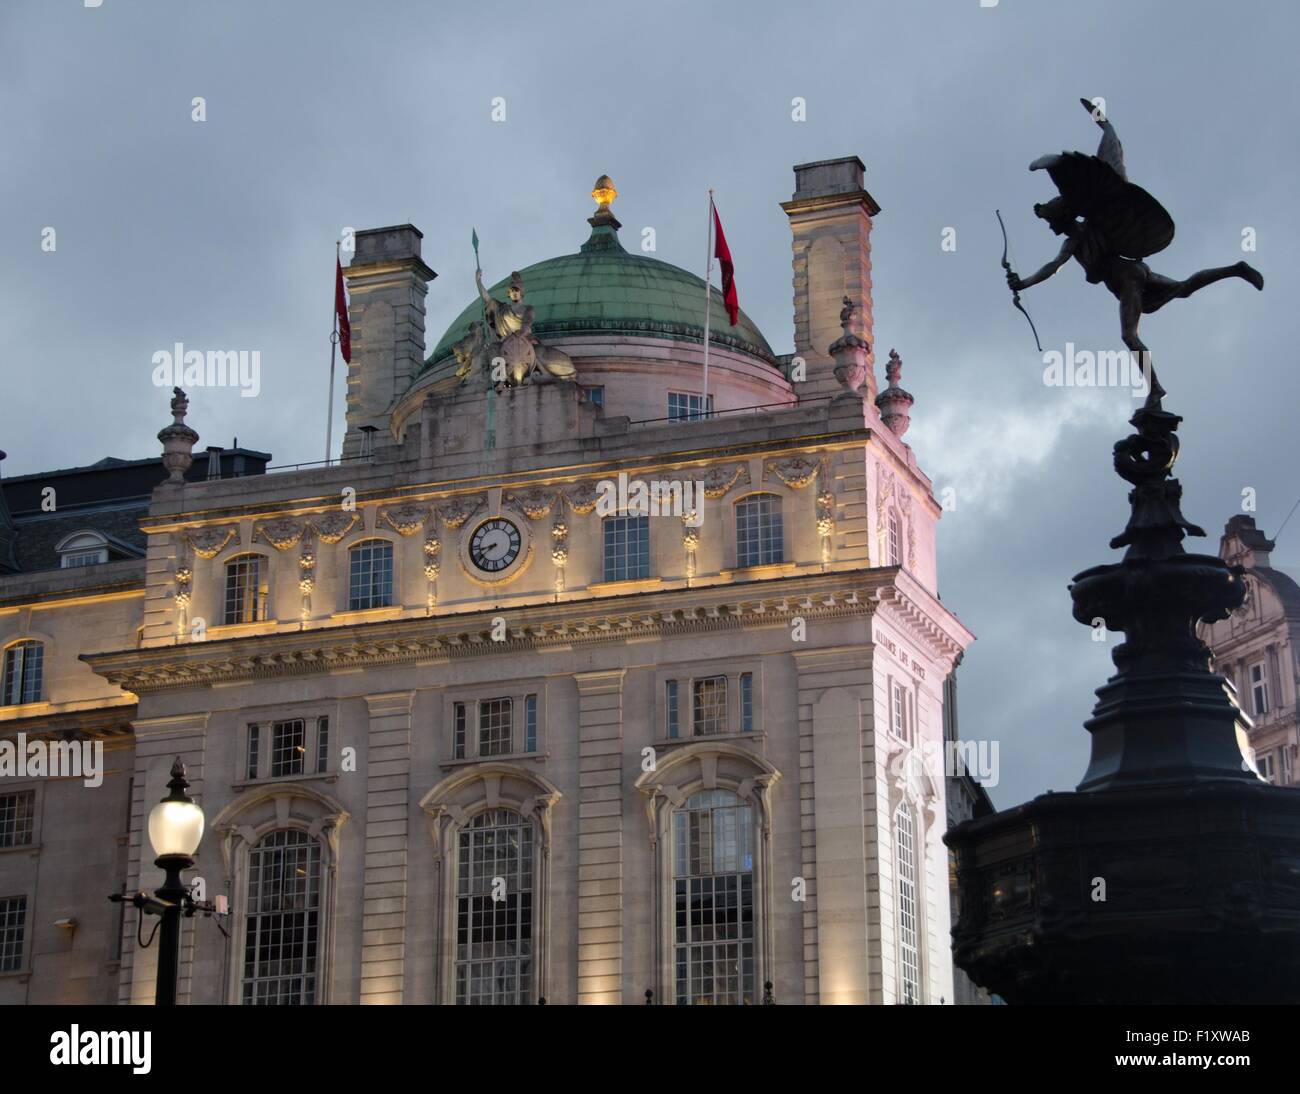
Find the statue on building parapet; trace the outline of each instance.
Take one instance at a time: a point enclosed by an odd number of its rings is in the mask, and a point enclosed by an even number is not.
[[[869,379],[870,366],[869,362],[870,344],[859,334],[861,323],[861,305],[846,295],[843,299],[843,306],[840,313],[842,335],[829,346],[827,352],[835,361],[834,375],[845,390],[837,397],[842,399],[848,397],[864,398],[867,393],[861,391],[863,383]]]
[[[200,438],[199,434],[185,423],[189,403],[186,393],[178,387],[174,387],[170,408],[174,421],[162,429],[156,437],[163,445],[162,464],[169,473],[168,483],[183,483],[185,473],[193,465],[192,449]]]
[[[575,381],[576,370],[570,357],[561,351],[545,345],[533,334],[534,307],[524,302],[524,283],[519,271],[512,272],[505,302],[494,298],[484,286],[481,271],[476,269],[475,278],[477,287],[484,304],[487,326],[486,331],[481,323],[471,324],[470,333],[452,348],[460,367],[457,374],[463,384],[477,368],[490,378],[493,362],[499,359],[504,362],[505,376],[494,380],[497,387],[517,387],[527,383],[541,381]]]
[[[1129,351],[1148,364],[1148,349],[1137,334],[1141,315],[1153,313],[1173,299],[1186,298],[1213,282],[1236,276],[1262,290],[1264,277],[1246,262],[1202,270],[1180,281],[1155,273],[1141,260],[1164,249],[1174,238],[1175,224],[1166,209],[1145,190],[1128,181],[1119,138],[1104,112],[1087,99],[1080,99],[1104,133],[1096,155],[1070,151],[1042,156],[1030,164],[1030,170],[1047,170],[1059,195],[1045,203],[1034,204],[1034,212],[1058,235],[1066,237],[1056,257],[1023,279],[1007,266],[1007,281],[1014,293],[1046,281],[1072,257],[1081,264],[1089,283],[1104,283],[1120,304],[1121,336]],[[1164,393],[1152,372],[1149,405],[1158,406]]]

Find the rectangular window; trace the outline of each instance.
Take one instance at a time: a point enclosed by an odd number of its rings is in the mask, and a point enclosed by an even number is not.
[[[264,578],[264,559],[259,555],[242,555],[227,563],[225,569],[226,579],[223,624],[230,625],[264,621],[267,587]]]
[[[915,843],[915,828],[910,808],[904,803],[895,814],[895,840],[898,907],[897,915],[901,1003],[909,1005],[922,1004],[917,891],[917,869]]]
[[[0,972],[11,972],[21,970],[23,962],[26,910],[27,901],[25,896],[0,897]]]
[[[736,528],[737,566],[744,567],[773,564],[783,562],[783,521],[780,497],[769,494],[759,494],[740,502],[736,507]]]
[[[694,680],[693,685],[693,734],[697,736],[726,733],[727,697],[727,679],[724,675]]]
[[[600,409],[604,409],[605,403],[605,390],[604,386],[593,386],[585,389],[587,394],[588,401],[594,406]]]
[[[306,752],[305,733],[305,721],[300,719],[273,722],[272,728],[272,750],[270,774],[272,778],[302,774],[304,769],[304,760]]]
[[[309,1005],[315,1002],[322,884],[321,845],[299,829],[280,829],[265,836],[248,854],[248,889],[243,968],[242,999],[245,1005]]]
[[[31,844],[33,837],[35,792],[31,790],[0,794],[0,848],[24,846]]]
[[[698,420],[704,417],[704,405],[703,395],[680,392],[668,392],[668,419],[674,421],[689,421]],[[711,416],[713,409],[713,398],[710,394],[708,401],[708,411]]]
[[[258,778],[260,742],[260,726],[256,724],[249,724],[248,731],[246,761],[246,778],[253,779]]]
[[[369,540],[355,546],[349,551],[350,565],[349,610],[356,611],[388,606],[392,603],[393,591],[393,550],[390,542],[379,540]]]
[[[466,704],[457,702],[454,706],[454,722],[453,755],[455,759],[462,759],[466,758],[467,730],[467,723]]]
[[[479,756],[505,755],[511,753],[512,723],[512,700],[508,698],[485,700],[479,703]]]
[[[61,559],[61,568],[74,568],[99,564],[107,561],[107,549],[102,548],[93,551],[75,552],[64,554]]]
[[[604,581],[616,581],[642,579],[649,576],[649,516],[606,517],[602,522],[604,542]]]
[[[894,735],[901,740],[906,740],[905,711],[905,698],[904,691],[901,685],[894,683],[891,688],[891,729]]]
[[[669,679],[665,684],[666,726],[666,734],[669,739],[678,738],[679,732],[678,681]]]
[[[524,751],[530,753],[537,751],[537,695],[528,695],[525,700],[525,738]]]
[[[316,773],[325,773],[328,769],[329,747],[329,720],[325,717],[318,718],[317,727]]]
[[[1249,666],[1249,678],[1252,700],[1252,711],[1255,716],[1261,716],[1267,713],[1269,708],[1267,679],[1265,673],[1265,665],[1262,660]]]
[[[901,542],[899,520],[898,516],[891,510],[888,520],[888,565],[901,565]]]
[[[1274,758],[1272,753],[1262,753],[1256,755],[1256,766],[1259,773],[1268,783],[1275,783],[1275,775]]]
[[[753,677],[751,673],[743,673],[740,677],[740,698],[741,732],[753,732]]]
[[[5,650],[2,693],[0,697],[0,705],[16,705],[40,702],[42,692],[44,644],[33,640],[25,640],[10,646]]]

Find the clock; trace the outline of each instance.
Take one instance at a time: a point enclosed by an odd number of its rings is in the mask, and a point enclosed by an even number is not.
[[[522,546],[521,533],[517,526],[506,518],[494,517],[483,522],[475,529],[469,541],[469,557],[475,567],[487,574],[497,574],[511,566],[520,555]]]

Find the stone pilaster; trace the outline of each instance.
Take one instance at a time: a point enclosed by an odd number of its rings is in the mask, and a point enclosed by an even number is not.
[[[804,830],[804,868],[809,890],[804,919],[805,1002],[863,1004],[870,1002],[869,934],[868,925],[873,826],[869,824],[864,779],[869,761],[862,715],[863,699],[870,696],[870,655],[867,646],[796,652],[801,750],[801,814]]]
[[[203,782],[208,714],[200,713],[182,716],[134,720],[135,745],[130,816],[127,893],[156,889],[163,881],[163,873],[155,865],[147,830],[148,816],[154,805],[167,795],[171,764],[178,755],[186,767],[191,797],[204,807]],[[124,916],[118,1002],[124,1004],[153,1004],[156,989],[157,945],[141,949],[136,940],[137,912],[128,907]],[[217,931],[205,918],[182,919],[177,1004],[190,1003],[195,929]],[[209,882],[209,896],[217,892],[217,879],[222,877],[219,848],[214,840],[204,837],[194,869],[183,876],[187,882],[200,875]],[[158,921],[154,919],[145,925],[146,934]]]
[[[411,723],[413,691],[366,696],[369,714],[364,845],[360,1003],[400,1004],[404,1001],[405,937],[407,918]]]
[[[822,398],[844,392],[836,378],[829,346],[842,336],[840,315],[845,295],[860,308],[861,337],[874,346],[871,287],[870,236],[872,217],[881,210],[864,187],[864,164],[855,156],[795,166],[796,188],[792,200],[782,203],[792,230],[795,337],[795,354],[805,359],[808,378],[795,386],[800,398]],[[868,351],[865,361],[869,369],[873,357]]]
[[[622,749],[623,745],[623,669],[574,675],[579,693],[579,831],[577,1003],[622,1003],[623,797]]]

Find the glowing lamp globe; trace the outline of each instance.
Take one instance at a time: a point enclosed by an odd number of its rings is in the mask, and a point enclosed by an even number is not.
[[[148,831],[150,842],[157,858],[176,856],[193,859],[202,838],[205,823],[202,809],[185,793],[189,785],[185,778],[185,769],[178,757],[171,770],[172,778],[168,785],[170,793],[151,809],[148,819]]]

